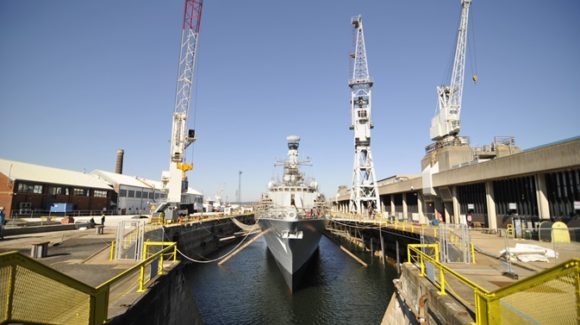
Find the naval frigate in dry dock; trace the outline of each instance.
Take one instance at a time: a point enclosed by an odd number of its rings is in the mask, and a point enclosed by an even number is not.
[[[289,288],[293,291],[297,288],[309,261],[317,249],[322,232],[325,226],[325,200],[323,195],[318,192],[318,185],[314,179],[306,179],[298,166],[308,164],[310,161],[298,161],[298,149],[300,140],[299,136],[288,136],[288,160],[278,162],[276,165],[284,167],[284,173],[281,180],[272,180],[268,185],[268,192],[263,194],[260,207],[257,212],[257,219],[262,231],[266,232],[265,237],[268,248],[274,257],[280,269]]]

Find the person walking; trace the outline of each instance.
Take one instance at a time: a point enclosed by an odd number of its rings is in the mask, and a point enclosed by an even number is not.
[[[4,239],[3,234],[3,229],[5,221],[4,207],[0,207],[0,239]]]
[[[101,218],[101,225],[104,226],[105,224],[105,215],[103,214]]]

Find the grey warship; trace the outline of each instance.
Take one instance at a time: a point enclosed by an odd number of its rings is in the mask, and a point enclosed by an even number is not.
[[[299,136],[288,136],[288,159],[275,164],[284,166],[284,173],[282,179],[272,180],[268,185],[268,192],[262,195],[261,204],[257,211],[257,218],[260,228],[265,232],[264,236],[269,250],[273,255],[284,278],[286,283],[292,292],[298,288],[309,261],[318,248],[320,238],[325,226],[325,216],[326,212],[324,196],[318,192],[318,183],[313,179],[306,179],[298,166],[309,164],[309,161],[298,161],[298,149],[300,140]]]

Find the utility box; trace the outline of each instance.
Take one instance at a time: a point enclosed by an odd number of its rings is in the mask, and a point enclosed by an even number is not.
[[[50,205],[50,213],[69,213],[73,211],[74,209],[74,204],[70,203],[54,203]]]
[[[37,242],[39,243],[34,243],[32,244],[31,253],[31,257],[34,258],[43,258],[47,256],[48,250],[48,246],[49,242]]]

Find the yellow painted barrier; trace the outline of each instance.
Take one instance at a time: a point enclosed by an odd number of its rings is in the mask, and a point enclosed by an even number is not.
[[[115,242],[115,240],[111,241],[110,250],[109,259],[111,262],[114,258]]]
[[[144,290],[145,284],[145,267],[152,264],[156,260],[160,260],[160,270],[163,266],[162,255],[168,253],[173,254],[175,262],[176,243],[165,243],[165,248],[109,280],[95,287],[89,286],[54,269],[16,251],[0,254],[0,288],[3,288],[0,298],[2,304],[0,312],[0,323],[89,324],[102,324],[107,321],[110,288],[115,284],[138,271],[140,271],[138,291]]]

